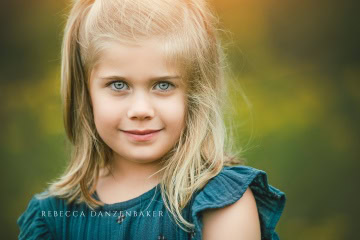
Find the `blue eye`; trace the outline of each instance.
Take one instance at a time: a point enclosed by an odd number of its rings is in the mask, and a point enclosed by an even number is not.
[[[113,89],[116,91],[126,89],[127,84],[124,82],[120,81],[116,81],[109,84],[115,87]]]
[[[112,87],[110,88],[115,91],[123,91],[129,89],[129,87],[127,83],[123,81],[114,81],[110,83],[107,85]],[[175,87],[174,84],[173,84],[169,82],[158,82],[155,86],[154,88],[157,90],[162,91],[168,91],[173,87]]]
[[[167,82],[160,82],[155,86],[158,86],[161,91],[165,91],[169,89],[169,88],[175,86],[171,83]]]

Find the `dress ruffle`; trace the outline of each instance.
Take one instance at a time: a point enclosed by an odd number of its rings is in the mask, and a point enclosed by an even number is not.
[[[35,240],[44,239],[49,240],[54,239],[49,229],[44,217],[42,217],[42,209],[40,205],[41,200],[35,194],[32,199],[31,199],[25,212],[18,218],[17,223],[20,229],[20,233],[18,237],[19,240]]]
[[[275,227],[279,220],[285,206],[286,198],[284,193],[278,189],[268,184],[266,172],[258,169],[247,166],[234,166],[232,167],[224,167],[222,171],[215,177],[209,181],[205,187],[196,195],[192,207],[192,217],[195,225],[196,239],[202,239],[202,229],[203,225],[201,212],[207,209],[221,208],[234,203],[241,198],[249,186],[255,198],[258,210],[261,228],[261,240],[278,240],[279,237],[275,231]]]

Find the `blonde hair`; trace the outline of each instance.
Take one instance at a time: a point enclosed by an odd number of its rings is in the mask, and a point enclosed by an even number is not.
[[[225,59],[217,28],[218,20],[210,10],[205,0],[75,0],[73,4],[65,28],[62,49],[61,90],[63,105],[64,124],[67,136],[73,147],[71,158],[63,175],[50,185],[48,191],[49,195],[65,198],[69,201],[84,202],[92,209],[103,204],[92,197],[99,177],[100,169],[110,166],[112,151],[98,135],[94,122],[88,86],[89,74],[98,61],[107,42],[113,40],[125,44],[135,44],[147,39],[155,37],[161,41],[167,61],[178,64],[188,85],[187,100],[187,112],[183,131],[177,143],[161,160],[164,164],[161,182],[161,193],[166,207],[172,214],[178,225],[186,231],[181,224],[191,228],[195,227],[183,218],[181,213],[195,192],[203,188],[207,182],[221,171],[224,165],[233,165],[240,164],[242,160],[231,155],[226,149],[231,142],[227,135],[222,112],[225,96],[226,83],[224,75]]]

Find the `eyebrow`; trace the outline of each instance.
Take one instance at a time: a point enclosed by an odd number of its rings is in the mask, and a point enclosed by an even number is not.
[[[181,79],[181,77],[177,75],[173,76],[165,76],[155,77],[148,79],[152,82],[155,81],[168,80],[177,79]],[[128,79],[122,76],[112,75],[111,76],[101,77],[99,77],[99,79],[104,80],[121,80],[125,81]]]

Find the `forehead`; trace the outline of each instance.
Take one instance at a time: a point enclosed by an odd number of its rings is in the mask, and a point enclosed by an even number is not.
[[[131,73],[142,73],[150,75],[157,75],[163,73],[179,73],[179,68],[175,63],[169,60],[170,59],[166,54],[160,42],[153,39],[152,40],[142,41],[141,43],[129,45],[114,41],[107,41],[100,52],[97,62],[92,70],[99,74],[110,71],[119,71]]]

